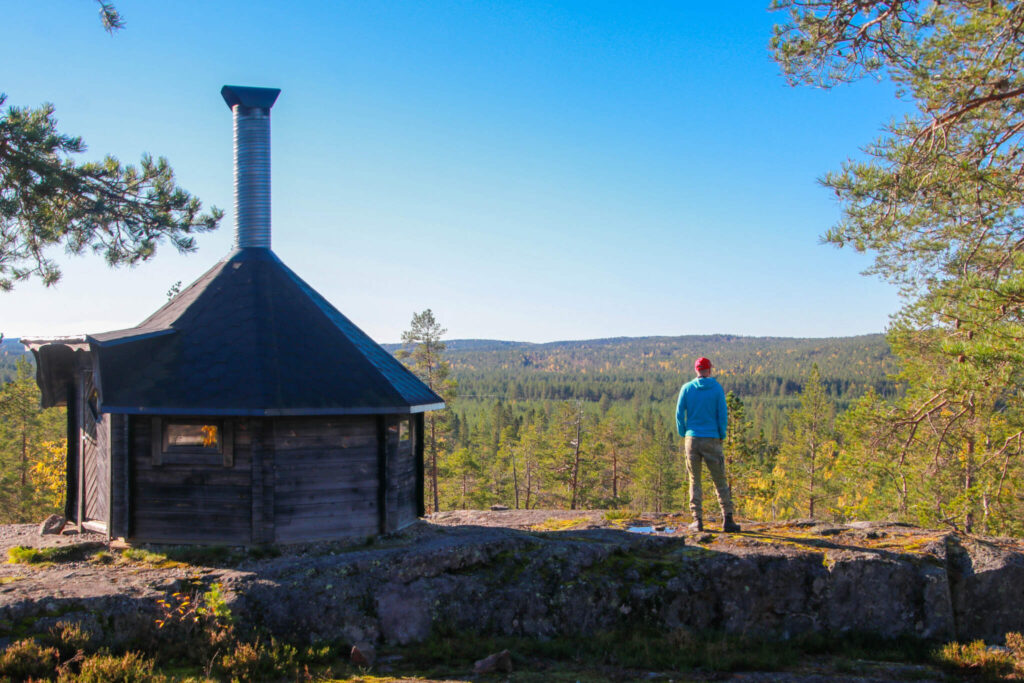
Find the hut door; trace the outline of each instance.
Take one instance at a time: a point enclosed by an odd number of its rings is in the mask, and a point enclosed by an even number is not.
[[[94,385],[92,370],[86,370],[82,376],[82,392],[80,404],[80,445],[81,461],[79,490],[82,494],[79,505],[81,523],[88,529],[106,533],[109,514],[110,488],[110,457],[109,438],[110,416],[101,414],[98,409],[98,396]]]

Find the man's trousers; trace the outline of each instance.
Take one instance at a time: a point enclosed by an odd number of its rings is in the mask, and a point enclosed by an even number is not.
[[[723,515],[732,515],[734,511],[729,486],[726,478],[722,439],[687,436],[685,440],[685,450],[687,471],[689,479],[690,511],[696,519],[702,516],[701,461],[706,464],[716,489],[718,499]]]

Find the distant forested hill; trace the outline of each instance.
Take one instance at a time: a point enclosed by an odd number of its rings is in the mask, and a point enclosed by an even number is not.
[[[712,358],[718,379],[731,391],[742,397],[777,397],[798,395],[813,364],[817,364],[829,394],[843,404],[872,386],[882,395],[891,395],[897,389],[887,377],[897,369],[883,334],[813,339],[719,335],[617,338],[539,344],[486,340],[448,340],[447,354],[459,384],[459,397],[510,400],[552,400],[579,399],[597,401],[604,395],[615,401],[639,399],[661,401],[673,396],[682,381],[693,375],[693,361],[701,355]],[[392,352],[401,345],[391,344],[385,346]]]

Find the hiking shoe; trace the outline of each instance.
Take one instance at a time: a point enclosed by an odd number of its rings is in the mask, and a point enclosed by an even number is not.
[[[704,530],[702,520],[701,518],[696,518],[688,527],[689,531],[694,532],[701,532]]]
[[[724,533],[736,533],[741,531],[741,527],[733,521],[733,515],[726,515],[724,519],[723,525],[723,529],[722,529]]]

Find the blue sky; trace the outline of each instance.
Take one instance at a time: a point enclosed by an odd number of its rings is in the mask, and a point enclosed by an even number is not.
[[[108,270],[99,257],[60,258],[65,277],[56,288],[24,283],[0,297],[0,332],[12,337],[98,332],[132,326],[161,305],[175,280],[188,284],[230,251],[233,237],[230,112],[218,93],[224,83],[283,89],[272,115],[273,251],[378,342],[396,342],[414,312],[431,307],[452,338],[497,338],[529,341],[711,333],[822,337],[881,332],[899,305],[895,288],[861,274],[871,257],[819,244],[819,236],[839,217],[839,205],[815,180],[869,143],[902,107],[886,83],[864,82],[831,91],[788,87],[767,51],[774,16],[759,2],[408,2],[116,1],[127,29],[108,37],[89,0],[58,0],[6,5],[0,87],[15,107],[54,103],[62,131],[84,137],[88,160],[108,154],[133,163],[145,152],[168,157],[183,187],[228,212],[219,232],[200,237],[198,252],[184,257],[167,248],[134,270]]]

